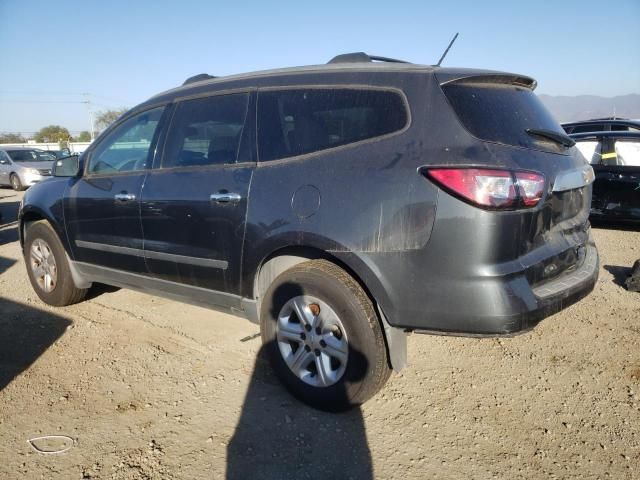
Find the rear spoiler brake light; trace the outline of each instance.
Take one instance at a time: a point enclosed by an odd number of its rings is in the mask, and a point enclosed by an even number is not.
[[[453,84],[469,84],[476,85],[480,84],[499,85],[506,85],[524,87],[534,91],[537,86],[537,82],[532,78],[522,75],[500,74],[481,74],[477,75],[469,75],[455,78],[451,78],[447,75],[448,78],[443,78],[440,84],[442,86]],[[438,75],[440,79],[444,76]]]

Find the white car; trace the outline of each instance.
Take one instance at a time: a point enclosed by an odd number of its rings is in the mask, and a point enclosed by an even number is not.
[[[0,185],[9,185],[15,190],[23,190],[51,176],[51,172],[53,163],[56,159],[55,155],[42,150],[30,148],[4,148],[0,147]]]

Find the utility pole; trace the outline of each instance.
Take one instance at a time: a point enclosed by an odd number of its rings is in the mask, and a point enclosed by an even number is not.
[[[89,116],[90,128],[90,135],[92,143],[95,138],[94,114],[94,113],[91,107],[90,93],[84,93],[82,94],[85,98],[85,99],[82,103],[86,104],[87,106]]]

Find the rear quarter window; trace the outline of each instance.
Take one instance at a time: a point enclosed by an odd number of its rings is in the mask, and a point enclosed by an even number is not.
[[[409,114],[403,96],[395,91],[385,90],[343,88],[297,88],[281,90],[268,90],[259,92],[258,109],[258,136],[260,161],[266,161],[297,156],[355,143],[383,136],[402,130],[409,122]]]
[[[565,136],[565,132],[559,124],[534,93],[528,88],[518,86],[466,81],[462,83],[451,83],[443,85],[442,89],[461,122],[470,133],[479,139],[503,144],[554,152],[565,152],[557,144],[526,133],[527,129],[549,130]]]

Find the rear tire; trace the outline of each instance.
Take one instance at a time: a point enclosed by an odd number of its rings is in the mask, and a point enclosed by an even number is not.
[[[326,260],[313,260],[297,265],[278,276],[267,290],[261,305],[261,331],[264,347],[274,371],[289,391],[302,401],[318,409],[329,411],[342,411],[360,405],[377,393],[388,380],[391,370],[389,366],[383,333],[372,303],[359,284],[343,269]]]
[[[71,273],[66,253],[57,235],[48,222],[42,220],[30,224],[26,230],[24,252],[25,261],[30,282],[36,293],[43,302],[53,306],[65,306],[80,302],[86,296],[88,289],[80,289],[75,286]]]
[[[10,178],[10,182],[12,187],[15,191],[20,191],[24,190],[24,188],[20,180],[19,176],[15,174],[11,174]]]

